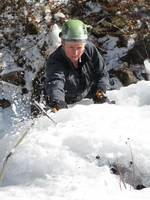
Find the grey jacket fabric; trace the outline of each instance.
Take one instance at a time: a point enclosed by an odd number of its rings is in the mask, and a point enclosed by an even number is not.
[[[58,47],[58,49],[50,55],[47,62],[46,71],[46,93],[50,98],[51,106],[57,105],[61,108],[66,107],[66,104],[73,103],[79,101],[84,98],[93,90],[93,92],[99,89],[105,93],[107,88],[108,82],[108,74],[102,57],[93,43],[87,42],[85,47],[85,51],[82,56],[79,62],[79,67],[76,69],[70,60],[66,56],[62,46]]]

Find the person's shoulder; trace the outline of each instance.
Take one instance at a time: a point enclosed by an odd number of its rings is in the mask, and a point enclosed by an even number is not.
[[[87,50],[88,51],[92,52],[91,51],[93,52],[93,51],[97,50],[97,48],[93,42],[91,41],[87,41],[85,47]]]
[[[95,44],[91,41],[87,41],[86,44],[86,48],[88,49],[92,48],[96,48]]]
[[[60,46],[48,56],[48,60],[53,60],[54,59],[55,60],[56,58],[56,61],[58,57],[59,59],[61,55],[61,51],[62,47]]]
[[[64,56],[64,52],[63,51],[62,46],[58,47],[53,53],[51,53],[47,60],[46,68],[48,69],[52,69],[53,71],[53,69],[58,70],[64,70],[66,65],[66,61]]]
[[[90,41],[87,41],[85,48],[87,53],[88,54],[92,55],[96,53],[97,51],[98,53],[98,51],[94,43]]]
[[[64,61],[64,57],[62,49],[62,46],[60,46],[52,53],[51,53],[47,59],[47,66],[52,65],[59,65],[59,66],[63,65]]]

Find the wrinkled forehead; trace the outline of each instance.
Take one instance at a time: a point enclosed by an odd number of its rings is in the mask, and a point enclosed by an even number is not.
[[[86,43],[85,41],[63,41],[63,44],[66,46],[81,47],[84,47]]]

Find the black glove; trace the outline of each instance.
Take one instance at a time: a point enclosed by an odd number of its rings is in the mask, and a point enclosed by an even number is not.
[[[105,94],[105,93],[100,90],[97,90],[95,94],[93,99],[94,103],[100,104],[103,103],[108,102],[109,104],[110,101],[106,95]]]

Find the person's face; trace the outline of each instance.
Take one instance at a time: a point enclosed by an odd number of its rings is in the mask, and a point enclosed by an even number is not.
[[[62,45],[64,49],[66,56],[74,63],[76,63],[81,57],[84,52],[85,48],[85,42],[70,42],[66,41],[68,42],[63,42]]]

